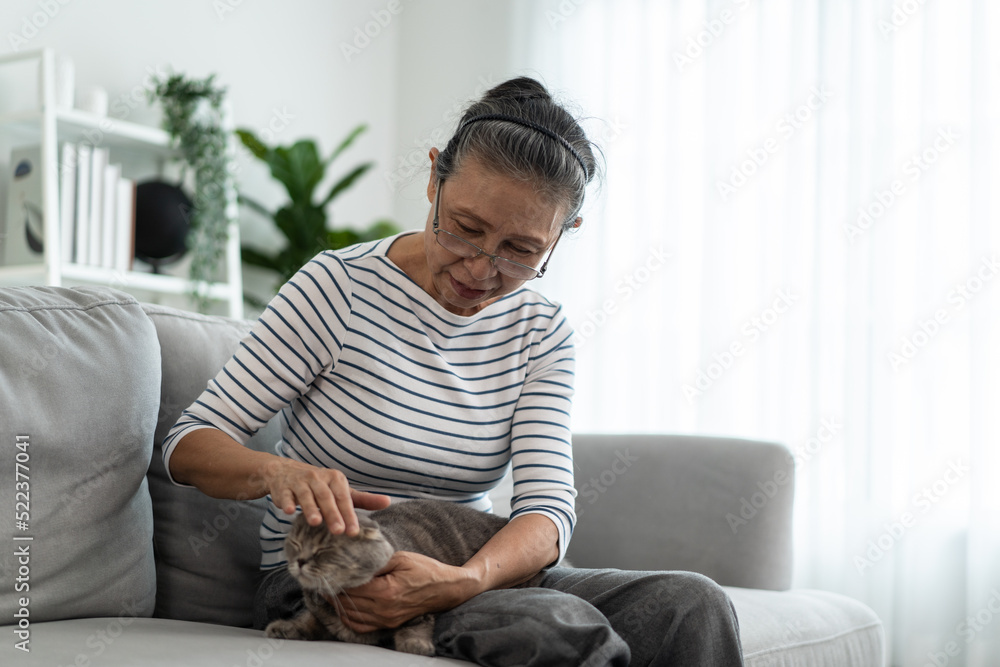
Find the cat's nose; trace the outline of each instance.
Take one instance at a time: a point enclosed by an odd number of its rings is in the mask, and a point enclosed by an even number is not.
[[[308,561],[308,559],[304,558],[298,558],[297,561],[299,568],[302,568]]]

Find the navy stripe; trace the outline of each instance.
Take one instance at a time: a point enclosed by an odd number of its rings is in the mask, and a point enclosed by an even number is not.
[[[570,446],[570,441],[564,438],[534,433],[521,435],[512,437],[511,442],[518,440],[527,438],[553,440],[565,445]]]
[[[347,409],[334,399],[322,391],[320,393],[325,397],[336,407],[368,428],[384,435],[391,439],[441,451],[470,456],[493,457],[504,454],[507,450],[507,445],[501,450],[493,452],[478,452],[432,444],[424,441],[406,437],[379,427]],[[477,438],[463,435],[463,439],[472,440],[496,440],[499,438]],[[393,450],[371,445],[375,449],[393,454]],[[437,431],[443,434],[452,436],[455,434]],[[433,462],[432,458],[427,460]]]
[[[414,407],[395,400],[376,391],[372,388],[361,384],[348,377],[337,375],[337,378],[371,394],[398,407],[406,409],[416,413],[435,417],[442,420],[458,423],[478,426],[498,424],[506,422],[510,419],[506,417],[491,421],[466,420],[455,418],[445,415],[418,409]],[[492,407],[504,407],[502,406],[489,406]]]
[[[303,326],[307,328],[327,353],[328,356],[333,357],[335,356],[333,352],[327,345],[323,338],[302,314],[294,303],[283,293],[279,293],[276,297],[285,300],[289,307],[299,318]],[[303,290],[293,283],[293,288],[299,290],[303,298],[315,313],[317,310]],[[304,338],[299,334],[297,334],[304,347],[306,345]],[[284,318],[281,319],[286,325],[294,329]],[[317,355],[313,354],[317,361],[322,365],[322,363]],[[320,319],[321,323],[324,320]]]
[[[534,499],[543,499],[566,504],[572,506],[572,504],[567,502],[564,498],[542,494],[535,495],[523,495],[512,498],[512,503],[519,503],[525,500]]]
[[[395,301],[373,287],[363,283],[359,283],[360,286],[372,291],[380,298],[395,306],[400,310],[413,314],[416,319],[424,328],[447,340],[459,339],[471,336],[485,336],[495,334],[509,329],[521,323],[538,318],[543,319],[552,319],[555,315],[533,314],[514,321],[503,327],[478,331],[466,332],[450,335],[445,333],[416,315],[412,310]],[[418,329],[389,315],[385,310],[356,294],[355,298],[400,325],[416,333],[426,336],[426,332]],[[449,323],[453,328],[463,328],[462,326]],[[480,322],[488,318],[481,318],[474,321]],[[515,311],[525,307],[519,306]]]
[[[449,347],[445,350],[450,353],[487,350],[506,346],[532,333],[544,333],[545,327],[533,327],[501,341],[487,345],[460,347]],[[405,338],[401,338],[392,330],[360,312],[355,312],[355,317],[368,323],[399,341],[403,344],[428,354],[440,357],[442,352],[436,347],[425,348]],[[485,361],[466,362],[462,363],[451,361],[449,366],[463,366],[480,365],[494,362],[522,354],[533,346],[538,346],[539,342],[535,341],[508,354]],[[369,304],[374,309],[384,314],[387,318],[392,319],[389,315],[373,304]],[[419,330],[409,327],[411,331],[423,334]],[[402,326],[408,326],[398,320],[394,320]],[[364,333],[356,328],[354,333]]]
[[[451,402],[438,399],[433,399],[420,392],[408,389],[383,377],[378,376],[371,371],[350,362],[342,361],[341,365],[351,367],[393,387],[412,395],[420,397],[441,404],[464,409],[494,409],[510,405],[516,404],[517,400],[508,401],[503,403],[491,405],[477,406]],[[459,391],[471,395],[482,395],[490,393],[497,393],[492,391],[478,392],[464,391],[456,389],[453,391]],[[425,384],[436,386],[441,386],[426,382]],[[508,389],[518,386],[512,384]]]
[[[414,359],[405,357],[397,351],[383,344],[371,339],[374,343],[395,354],[411,364],[429,369],[442,374],[449,375],[465,383],[478,382],[516,373],[527,366],[527,362],[515,367],[511,367],[500,372],[482,376],[464,378],[446,367],[442,368],[419,362]],[[419,376],[411,375],[388,363],[376,355],[351,345],[346,345],[345,348],[366,357],[370,358],[400,374],[415,379],[420,380]],[[522,384],[520,380],[511,386],[518,386]],[[428,385],[434,383],[427,381]]]
[[[521,479],[513,483],[514,488],[521,484],[536,483],[541,483],[552,484],[574,488],[572,484],[564,481],[549,479]],[[513,498],[511,502],[515,502]]]
[[[406,454],[378,445],[355,434],[353,440],[366,446],[371,449],[389,454],[393,457],[398,457],[425,462],[433,465],[462,470],[467,470],[477,472],[498,470],[506,467],[506,461],[502,466],[484,467],[464,466],[452,463],[447,463],[429,458]],[[339,447],[353,456],[373,466],[435,480],[450,481],[462,481],[445,478],[438,475],[426,474],[409,469],[380,463],[361,455],[356,451],[349,451],[338,442],[333,440]],[[310,398],[306,396],[304,400],[308,401],[327,417],[328,421],[345,433],[350,433],[339,421]],[[324,434],[329,435],[321,425]]]
[[[332,387],[341,392],[348,398],[363,407],[365,411],[374,413],[383,418],[413,429],[450,437],[455,435],[454,432],[437,429],[414,422],[407,421],[380,410],[362,401],[355,395],[349,392],[339,383],[328,383]],[[509,439],[510,430],[505,430],[494,436],[487,436],[479,437],[471,435],[463,435],[463,439],[487,442]],[[499,420],[494,422],[477,422],[469,421],[464,423],[478,426],[501,423],[507,420]],[[328,395],[320,389],[324,396]],[[427,411],[423,414],[432,414]],[[510,447],[505,447],[504,452]]]
[[[522,453],[530,453],[553,454],[563,457],[567,459],[572,460],[572,455],[554,450],[530,449],[518,449],[515,453],[521,454]]]
[[[527,468],[549,468],[563,471],[572,476],[573,474],[572,470],[567,469],[560,466],[550,464],[530,463],[524,463],[526,464],[514,465],[512,467],[512,471]]]

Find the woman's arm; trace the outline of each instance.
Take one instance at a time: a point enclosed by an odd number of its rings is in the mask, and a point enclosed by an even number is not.
[[[558,531],[552,520],[541,514],[527,514],[513,519],[462,567],[454,567],[415,553],[397,552],[380,575],[368,583],[345,593],[342,618],[355,632],[368,632],[376,629],[396,627],[421,614],[451,609],[484,591],[511,587],[526,581],[559,558]]]
[[[387,496],[355,491],[349,488],[346,478],[340,471],[322,468],[247,448],[220,430],[213,428],[203,428],[186,433],[179,441],[169,459],[170,474],[177,483],[193,485],[207,495],[218,498],[251,499],[270,494],[273,502],[287,514],[292,514],[298,504],[312,526],[325,520],[331,533],[357,534],[359,527],[354,507],[376,510],[386,507],[390,502]]]
[[[332,532],[353,534],[359,529],[353,508],[380,509],[388,505],[388,497],[351,491],[344,474],[242,446],[276,414],[307,394],[317,376],[335,366],[346,332],[346,324],[352,305],[351,282],[340,259],[320,253],[283,286],[229,360],[194,403],[182,415],[163,440],[164,460],[171,478],[177,483],[193,485],[208,495],[221,498],[250,499],[270,494],[273,503],[290,515],[298,504],[312,526],[325,521]]]

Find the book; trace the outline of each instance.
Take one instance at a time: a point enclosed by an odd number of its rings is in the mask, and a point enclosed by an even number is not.
[[[62,262],[74,262],[74,255],[76,209],[77,148],[75,144],[67,142],[63,144],[61,160],[59,166],[59,179],[60,183],[59,192],[60,220],[61,246]]]
[[[15,148],[11,152],[7,213],[0,238],[0,258],[3,264],[10,266],[41,263],[44,259],[44,228],[42,198],[41,146],[35,145]]]
[[[104,169],[103,180],[102,209],[100,266],[111,269],[115,267],[116,260],[115,256],[117,235],[116,224],[116,216],[118,208],[117,186],[121,177],[122,168],[120,164],[107,164]]]
[[[120,177],[117,189],[116,233],[116,262],[114,268],[121,271],[127,271],[133,268],[135,236],[135,200],[136,182],[130,178]]]
[[[86,264],[93,266],[102,266],[103,235],[103,222],[104,172],[109,160],[109,152],[107,148],[94,147],[91,154],[90,185],[90,223],[87,258]]]
[[[77,180],[76,191],[77,195],[75,237],[75,263],[84,265],[89,262],[90,213],[90,204],[91,180],[90,175],[92,160],[92,146],[80,143],[77,147]]]

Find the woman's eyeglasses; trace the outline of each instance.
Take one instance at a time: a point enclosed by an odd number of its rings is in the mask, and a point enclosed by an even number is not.
[[[472,243],[446,230],[440,228],[438,215],[439,205],[443,181],[439,181],[436,194],[433,224],[433,232],[439,245],[453,254],[466,259],[472,259],[483,255],[489,258],[494,268],[500,273],[519,280],[530,280],[542,277],[545,273],[548,262],[561,236],[562,230],[552,246],[548,255],[539,269],[499,255],[489,253]]]

